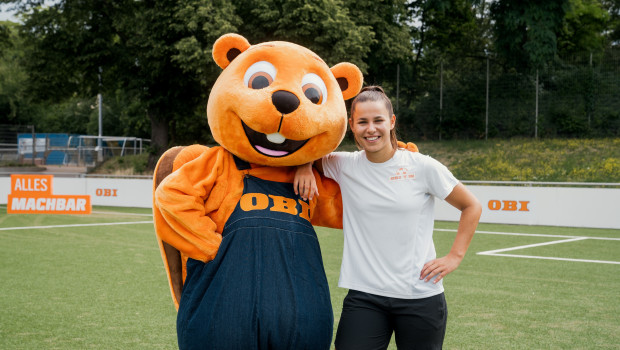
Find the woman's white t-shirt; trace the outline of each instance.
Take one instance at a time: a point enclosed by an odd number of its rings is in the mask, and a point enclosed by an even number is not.
[[[435,249],[432,237],[434,224],[434,196],[444,200],[459,182],[446,167],[431,157],[418,153],[398,149],[390,160],[383,163],[373,163],[368,160],[364,151],[354,152],[334,152],[322,158],[324,174],[338,182],[342,192],[344,245],[339,287],[346,288],[383,296],[406,299],[426,298],[444,292],[441,281],[436,284],[419,279],[423,265],[436,257]]]

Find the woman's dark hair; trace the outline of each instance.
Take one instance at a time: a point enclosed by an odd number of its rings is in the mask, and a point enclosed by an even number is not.
[[[394,115],[392,103],[385,93],[383,89],[379,86],[365,86],[360,92],[354,99],[351,104],[351,110],[350,114],[352,119],[354,114],[357,103],[364,102],[373,101],[380,101],[384,103],[390,118]],[[390,140],[393,147],[395,150],[397,148],[396,127],[395,127],[390,130]],[[355,142],[358,148],[358,149],[362,149],[356,138]]]

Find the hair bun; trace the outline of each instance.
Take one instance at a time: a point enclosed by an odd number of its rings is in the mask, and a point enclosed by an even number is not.
[[[383,91],[382,87],[374,85],[370,85],[372,86],[367,86],[362,88],[360,92],[370,91],[374,91],[379,92],[383,94],[385,94],[384,89]]]

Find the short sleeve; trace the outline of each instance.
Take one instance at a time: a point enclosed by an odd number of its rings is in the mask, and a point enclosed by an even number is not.
[[[343,165],[347,158],[345,152],[332,152],[322,158],[322,162],[323,172],[325,176],[332,179],[338,183],[341,173],[342,168],[343,170]]]
[[[427,181],[428,189],[429,193],[443,200],[448,196],[459,182],[445,165],[444,165],[430,156],[425,156],[425,174]]]

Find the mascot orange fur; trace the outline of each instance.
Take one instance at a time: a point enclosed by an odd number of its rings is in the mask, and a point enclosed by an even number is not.
[[[269,42],[253,45],[240,35],[228,34],[216,40],[213,49],[213,59],[223,70],[209,96],[207,115],[213,137],[221,146],[210,148],[198,145],[170,149],[161,157],[155,170],[153,211],[156,231],[175,304],[178,310],[177,327],[179,347],[185,349],[329,349],[332,337],[333,319],[329,291],[314,225],[342,227],[342,205],[337,184],[314,173],[321,196],[307,202],[294,194],[292,183],[296,166],[313,161],[333,151],[343,139],[346,130],[347,116],[344,100],[354,97],[361,89],[363,76],[354,64],[341,63],[329,68],[320,57],[306,48],[287,42]]]

